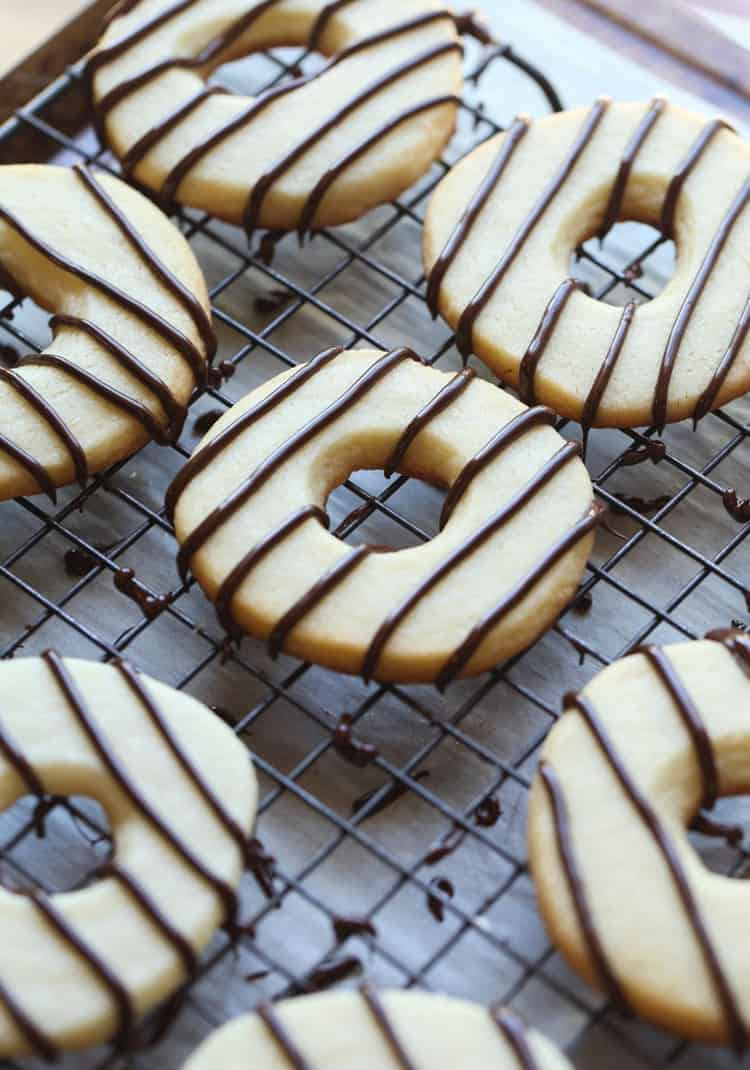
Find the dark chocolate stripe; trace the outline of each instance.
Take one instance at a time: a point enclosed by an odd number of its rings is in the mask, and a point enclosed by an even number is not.
[[[476,476],[500,453],[507,448],[526,432],[539,425],[553,425],[556,418],[553,411],[544,407],[536,407],[521,412],[500,429],[474,456],[464,467],[452,485],[444,503],[440,519],[440,530],[445,527],[464,494]]]
[[[383,650],[397,628],[427,594],[439,584],[445,576],[479,548],[520,510],[562,467],[579,454],[579,447],[574,443],[567,443],[499,510],[461,544],[408,596],[391,612],[375,634],[364,657],[361,674],[367,683],[374,675]]]
[[[279,1017],[270,1003],[263,1003],[256,1008],[256,1013],[263,1022],[280,1050],[295,1070],[314,1070],[298,1049],[289,1032],[281,1022]]]
[[[4,435],[0,433],[0,450],[7,454],[29,473],[37,484],[40,492],[44,493],[55,505],[57,501],[56,485],[44,466],[23,449],[14,443]]]
[[[539,764],[539,775],[545,788],[550,806],[559,857],[581,932],[600,983],[607,996],[618,1009],[625,1012],[631,1010],[626,995],[610,963],[599,936],[573,842],[571,822],[561,782],[552,766],[545,759]]]
[[[268,534],[239,561],[219,587],[214,601],[218,618],[223,628],[231,635],[238,636],[242,634],[233,617],[231,606],[236,593],[255,567],[277,546],[289,535],[308,519],[315,518],[325,527],[329,527],[329,518],[323,510],[316,506],[307,506],[298,510],[279,526]]]
[[[60,269],[85,282],[114,302],[124,307],[143,323],[176,349],[186,360],[197,381],[201,381],[205,374],[204,358],[190,339],[156,312],[97,274],[79,265],[55,250],[27,229],[22,222],[7,209],[0,207],[0,218],[37,252]]]
[[[610,195],[603,221],[598,233],[600,241],[604,239],[611,228],[619,218],[628,181],[636,158],[666,106],[666,102],[663,98],[655,97],[625,148]]]
[[[411,445],[425,427],[461,396],[476,375],[470,368],[457,373],[418,413],[407,426],[384,466],[384,474],[389,478],[402,462]]]
[[[166,509],[168,518],[173,522],[175,509],[179,498],[191,481],[221,454],[235,439],[256,422],[298,390],[333,359],[344,351],[340,347],[333,347],[319,353],[307,363],[298,365],[291,374],[276,388],[220,432],[190,458],[174,479],[166,494]]]
[[[151,273],[167,290],[183,308],[191,319],[205,347],[207,363],[212,361],[217,349],[217,339],[207,314],[199,300],[177,277],[151,248],[114,200],[86,167],[77,163],[73,169],[88,191],[92,194]],[[191,360],[191,367],[199,384],[205,383],[206,369],[200,354],[193,345],[201,372],[197,374]]]
[[[636,304],[632,302],[624,306],[618,325],[601,366],[584,403],[580,422],[585,434],[590,430],[596,418],[609,382],[619,359],[636,312]]]
[[[70,327],[89,335],[115,358],[119,364],[137,380],[154,394],[163,408],[168,420],[167,427],[163,430],[162,435],[166,441],[176,441],[181,432],[187,408],[182,405],[164,381],[144,364],[140,360],[136,355],[91,321],[68,315],[54,315],[50,320],[49,325],[54,334],[61,327]]]
[[[360,986],[360,993],[398,1065],[401,1070],[417,1070],[397,1035],[391,1020],[379,995],[371,985],[365,983]]]
[[[666,421],[669,388],[678,353],[693,314],[710,276],[737,221],[750,200],[750,176],[743,183],[714,236],[701,265],[683,301],[670,333],[660,366],[654,393],[652,420],[657,429],[663,429]]]
[[[679,857],[670,838],[659,817],[639,788],[622,762],[608,733],[590,701],[580,694],[575,700],[575,704],[609,766],[658,847],[668,868],[686,916],[699,945],[718,1000],[722,1008],[731,1045],[738,1054],[747,1048],[748,1034],[738,1005],[706,925],[700,906],[693,893]]]
[[[326,120],[320,124],[299,142],[271,168],[258,178],[251,192],[244,215],[244,227],[249,235],[256,229],[263,203],[268,193],[277,180],[288,171],[299,158],[351,113],[392,84],[421,67],[448,53],[462,50],[461,44],[456,41],[434,46],[401,63],[352,97]],[[406,24],[398,31],[406,33]]]
[[[529,128],[529,119],[517,117],[503,137],[499,152],[482,182],[475,192],[445,246],[436,260],[429,274],[426,300],[433,317],[437,316],[440,289],[445,276],[475,224],[482,209],[501,178],[517,146]]]
[[[520,1070],[541,1070],[539,1065],[531,1050],[525,1028],[519,1017],[507,1008],[501,1007],[490,1011],[493,1022],[497,1026],[517,1060]]]
[[[664,651],[657,647],[650,646],[640,650],[657,672],[668,691],[691,739],[701,772],[703,785],[702,809],[712,809],[718,799],[719,779],[714,750],[709,733],[699,711]]]
[[[582,286],[579,281],[571,277],[565,279],[558,287],[547,305],[534,335],[519,366],[519,397],[524,403],[532,405],[536,401],[535,380],[538,366],[570,297]]]
[[[140,911],[145,915],[164,938],[173,948],[182,962],[187,977],[195,976],[198,966],[198,958],[190,943],[175,927],[141,884],[121,867],[112,862],[100,869],[97,874],[100,879],[109,877],[119,882],[125,889]]]
[[[115,43],[95,53],[88,61],[86,65],[86,75],[90,79],[104,67],[126,53],[130,49],[153,33],[194,4],[197,0],[179,0],[173,5],[125,35]],[[135,1],[117,14],[126,14],[133,10],[139,1]]]
[[[329,570],[314,584],[312,588],[297,600],[281,618],[271,631],[268,641],[269,651],[272,657],[276,658],[282,650],[287,638],[296,625],[319,605],[332,591],[336,589],[357,566],[358,564],[373,552],[366,545],[351,549],[346,556]]]
[[[214,95],[227,93],[223,87],[217,86],[207,86],[202,88],[171,113],[144,133],[131,147],[120,160],[124,176],[129,179],[133,177],[133,173],[139,164],[149,153],[158,144],[185,119],[192,115],[206,99]]]
[[[512,611],[544,576],[548,572],[599,524],[601,511],[594,505],[568,533],[558,539],[539,562],[525,575],[507,595],[474,626],[465,639],[445,664],[436,681],[436,685],[441,692],[458,676],[485,639],[502,619]]]
[[[345,7],[349,5],[356,0],[334,0],[322,8],[313,25],[308,41],[308,50],[313,51],[318,49],[323,35],[327,29],[329,21],[341,10]]]
[[[226,881],[212,873],[184,842],[179,835],[170,829],[141,793],[100,731],[83,695],[59,655],[52,651],[47,651],[42,655],[59,686],[70,708],[104,766],[133,805],[188,867],[210,886],[222,902],[227,916],[231,920],[235,919],[238,907],[236,893]]]
[[[332,185],[349,167],[402,124],[422,113],[447,104],[461,105],[461,98],[454,95],[443,95],[412,106],[391,120],[385,123],[343,157],[323,174],[309,195],[302,212],[297,232],[302,237],[312,228],[315,215],[324,197]]]
[[[557,172],[548,184],[517,231],[496,267],[467,306],[460,318],[456,332],[456,343],[459,351],[467,357],[473,349],[473,330],[477,319],[495,292],[549,206],[565,184],[583,152],[591,141],[609,105],[609,100],[599,99],[590,111],[580,131]]]
[[[78,440],[55,410],[28,381],[14,371],[0,368],[0,382],[4,382],[29,404],[49,428],[63,443],[70,457],[79,484],[84,488],[88,480],[89,472],[86,456]]]
[[[745,305],[730,343],[708,385],[699,400],[694,411],[693,417],[695,425],[713,408],[719,393],[726,380],[747,337],[750,329],[750,297]]]
[[[0,1003],[5,1009],[23,1037],[35,1055],[47,1061],[52,1062],[58,1060],[62,1053],[49,1035],[38,1026],[20,1005],[13,994],[0,982]]]
[[[255,470],[224,502],[209,513],[205,518],[184,540],[178,555],[178,568],[182,577],[186,576],[192,558],[221,526],[291,457],[302,447],[361,399],[398,364],[406,359],[417,359],[411,350],[402,348],[384,355],[375,362],[342,394],[261,462]]]
[[[0,733],[0,751],[6,760],[14,769],[30,793],[35,795],[39,798],[43,798],[46,794],[44,786],[30,762],[24,756],[16,744],[10,737],[6,728],[1,728]]]
[[[94,948],[78,934],[49,898],[38,892],[33,893],[24,893],[50,927],[72,950],[87,966],[109,992],[117,1009],[119,1023],[115,1042],[124,1048],[127,1039],[132,1033],[137,1013],[134,1003],[127,989],[114,972]]]
[[[718,132],[722,129],[736,132],[730,124],[722,119],[714,119],[705,126],[692,146],[670,182],[663,204],[660,227],[665,237],[673,237],[675,210],[680,193],[685,183],[703,156],[710,143]]]

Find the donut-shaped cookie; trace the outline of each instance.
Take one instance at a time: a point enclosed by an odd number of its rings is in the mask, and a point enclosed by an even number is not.
[[[304,229],[354,220],[376,205],[395,198],[429,168],[453,133],[461,83],[461,49],[454,16],[434,0],[335,0],[262,0],[144,0],[126,5],[123,16],[112,21],[88,65],[98,127],[123,162],[126,173],[156,193],[162,201],[200,208],[246,228]],[[317,74],[288,81],[254,98],[230,94],[206,83],[206,78],[218,65],[253,51],[279,44],[309,46],[330,58]]]
[[[0,888],[0,1057],[33,1054],[52,1059],[63,1049],[76,1049],[115,1037],[125,1047],[140,1016],[195,973],[197,956],[222,921],[234,921],[237,888],[243,870],[256,803],[256,781],[245,750],[226,726],[193,699],[137,673],[125,663],[104,665],[62,658],[51,652],[38,659],[21,659],[0,664],[0,804],[6,809],[21,795],[93,796],[105,808],[112,832],[115,853],[94,884],[66,894],[14,893]]]
[[[662,425],[690,416],[696,419],[750,389],[750,271],[746,251],[750,237],[750,147],[721,120],[710,121],[658,98],[646,103],[614,103],[602,98],[592,106],[534,120],[520,116],[507,131],[476,149],[443,180],[428,205],[423,237],[429,302],[456,330],[460,352],[479,356],[502,380],[517,387],[525,403],[542,402],[588,427]],[[677,267],[665,290],[648,303],[617,308],[594,300],[569,276],[571,252],[582,242],[622,219],[640,220],[675,238]]]
[[[531,795],[529,826],[531,863],[542,911],[551,936],[573,966],[620,1006],[693,1039],[729,1043],[738,1051],[747,1049],[750,1024],[750,951],[744,937],[750,893],[745,883],[709,872],[688,842],[687,829],[701,808],[711,809],[717,797],[746,793],[750,788],[750,639],[738,633],[718,633],[714,639],[646,650],[609,666],[578,695],[566,698],[567,711],[548,737]]]
[[[491,1009],[460,1000],[414,991],[377,991],[365,984],[357,991],[309,996],[261,1006],[255,1013],[238,1018],[213,1033],[185,1064],[184,1070],[244,1070],[249,1064],[258,1070],[423,1070],[457,1070],[460,1066],[493,1070],[570,1070],[570,1064],[550,1042],[535,1031],[528,1031],[510,1009]]]
[[[41,491],[55,499],[55,488],[76,480],[85,485],[88,476],[129,455],[151,438],[161,442],[173,442],[180,434],[188,401],[196,384],[205,382],[207,362],[216,350],[204,280],[186,240],[146,198],[110,176],[95,175],[80,166],[71,170],[49,166],[0,166],[0,285],[30,296],[53,314],[50,324],[55,339],[45,352],[22,358],[13,370],[0,369],[0,500]]]
[[[230,633],[247,632],[268,640],[272,654],[284,651],[340,671],[383,680],[436,681],[441,688],[459,675],[478,673],[525,647],[553,623],[575,591],[593,542],[598,513],[592,502],[592,488],[575,444],[565,443],[550,425],[555,416],[544,408],[529,409],[468,371],[450,375],[424,366],[411,351],[331,350],[267,383],[243,399],[216,424],[170,488],[167,503],[181,546],[178,563],[183,576],[191,568]],[[357,469],[397,471],[449,488],[437,537],[420,546],[384,555],[367,546],[349,547],[327,532],[326,502],[330,492]]]

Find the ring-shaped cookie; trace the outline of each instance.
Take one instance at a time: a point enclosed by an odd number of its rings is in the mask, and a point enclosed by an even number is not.
[[[615,1004],[692,1039],[729,1043],[738,1051],[747,1049],[750,1024],[750,956],[744,934],[750,893],[744,882],[709,872],[688,841],[687,830],[702,807],[709,809],[718,797],[750,791],[750,640],[739,633],[717,633],[714,639],[647,650],[608,666],[579,695],[566,698],[567,710],[546,741],[530,801],[530,857],[541,909],[551,936],[575,969],[609,995]]]
[[[123,162],[127,174],[157,193],[163,202],[190,205],[252,230],[257,226],[279,229],[328,225],[356,219],[377,204],[393,199],[430,168],[453,132],[461,84],[461,49],[454,16],[435,0],[341,0],[331,3],[314,0],[142,0],[126,5],[124,16],[113,21],[93,54],[88,67],[99,128]],[[220,63],[278,44],[307,45],[331,58],[314,76],[296,78],[254,98],[223,92],[205,83],[208,76]]]
[[[745,251],[750,240],[750,149],[722,120],[710,121],[658,98],[649,103],[614,103],[601,99],[592,106],[534,120],[519,117],[507,131],[475,150],[442,181],[429,203],[424,232],[424,254],[431,306],[456,329],[459,347],[465,356],[474,351],[503,381],[517,386],[524,402],[540,401],[587,427],[656,425],[704,414],[750,389],[750,269]],[[678,255],[674,275],[662,292],[648,303],[617,308],[590,298],[569,275],[571,253],[584,239],[604,234],[621,218],[650,223],[675,240]]]
[[[422,1067],[432,1070],[455,1070],[459,1067],[480,1067],[484,1070],[570,1070],[570,1063],[544,1036],[527,1029],[513,1012],[504,1008],[492,1009],[462,1000],[416,991],[377,991],[365,984],[356,992],[315,995],[261,1006],[255,1013],[238,1018],[213,1033],[185,1064],[184,1070],[243,1070],[249,1063],[257,1070],[381,1070],[415,1070]]]
[[[15,894],[0,888],[0,929],[3,951],[0,966],[0,1056],[33,1054],[51,1059],[61,1050],[81,1048],[115,1037],[125,1046],[140,1015],[169,994],[196,970],[197,956],[222,921],[234,921],[237,885],[243,872],[256,803],[257,785],[246,751],[227,727],[195,700],[138,673],[124,663],[105,665],[65,659],[49,652],[40,659],[17,659],[0,665],[0,804],[4,809],[24,794],[94,797],[107,811],[115,852],[93,885],[66,894]]]
[[[118,180],[77,167],[73,169],[36,165],[0,166],[0,286],[28,295],[52,312],[53,341],[43,353],[22,358],[13,370],[0,369],[0,500],[43,491],[54,500],[56,488],[77,479],[83,486],[90,475],[131,454],[148,440],[173,441],[180,435],[187,403],[196,384],[205,382],[207,363],[216,348],[203,276],[185,239],[151,202]]]
[[[268,640],[273,654],[282,650],[340,671],[383,680],[436,681],[441,688],[459,675],[478,673],[530,644],[555,620],[575,591],[593,543],[598,513],[592,502],[592,486],[574,443],[566,443],[550,426],[555,416],[544,408],[529,409],[468,371],[450,375],[422,365],[411,351],[331,350],[263,385],[240,402],[215,425],[171,487],[167,501],[181,545],[178,562],[183,576],[190,567],[230,632],[247,632]],[[396,471],[449,487],[438,536],[419,546],[383,555],[366,546],[349,547],[329,533],[324,509],[329,493],[357,469]]]

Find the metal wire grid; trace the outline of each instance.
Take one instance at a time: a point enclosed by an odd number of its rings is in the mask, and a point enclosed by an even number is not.
[[[633,451],[653,439],[653,432],[594,432],[589,460],[598,496],[631,526],[621,539],[605,533],[588,570],[579,601],[535,647],[475,681],[460,682],[441,700],[428,688],[361,684],[285,658],[273,665],[249,639],[238,650],[228,645],[190,582],[177,589],[164,612],[150,620],[115,593],[121,619],[138,618],[113,634],[106,616],[93,621],[75,608],[88,591],[98,593],[132,551],[155,535],[169,565],[175,552],[162,508],[120,479],[130,460],[93,479],[86,491],[65,491],[57,508],[19,500],[21,535],[0,549],[3,602],[21,597],[36,616],[22,627],[0,630],[0,658],[42,649],[52,626],[64,637],[64,652],[109,659],[123,654],[142,665],[146,640],[166,623],[194,660],[170,682],[211,698],[206,673],[230,673],[241,680],[245,706],[230,718],[239,737],[251,742],[264,791],[259,809],[261,838],[282,802],[312,818],[319,833],[301,865],[277,860],[272,898],[263,898],[249,880],[243,888],[248,930],[241,938],[218,935],[164,1040],[158,1065],[176,1066],[191,1044],[227,1017],[227,1007],[206,994],[236,981],[237,963],[253,962],[259,972],[239,1002],[250,1007],[259,997],[306,991],[333,960],[346,975],[353,948],[375,978],[394,985],[439,987],[440,967],[456,955],[491,956],[499,979],[491,989],[466,977],[466,995],[515,1003],[543,1028],[553,1018],[565,1022],[561,1037],[580,1066],[595,1064],[604,1050],[610,1066],[688,1065],[691,1048],[627,1022],[572,976],[540,932],[528,947],[509,937],[504,910],[515,894],[530,898],[521,815],[538,751],[557,714],[562,679],[571,687],[648,638],[694,637],[703,630],[680,612],[703,587],[742,617],[747,590],[731,559],[743,546],[749,527],[741,524],[716,546],[702,547],[669,526],[682,505],[704,492],[717,504],[720,530],[733,525],[718,500],[726,490],[717,470],[731,460],[750,432],[740,403],[708,418],[719,445],[704,457],[684,427],[666,431],[666,455],[657,468],[635,468],[640,484],[674,484],[655,506],[620,500],[611,481],[630,469]],[[427,196],[453,163],[446,158],[418,187],[359,227],[321,232],[299,257],[309,264],[332,262],[323,275],[306,282],[269,261],[268,246],[248,250],[240,233],[196,212],[178,212],[178,223],[189,239],[223,265],[210,290],[217,324],[238,341],[230,360],[239,368],[261,360],[269,372],[295,363],[284,332],[304,310],[326,318],[341,344],[388,346],[388,319],[410,302],[424,318],[424,278],[392,267],[386,245],[394,231],[419,224]],[[42,815],[25,799],[0,823],[0,862],[11,879],[51,890],[40,820],[81,864],[72,886],[92,881],[108,843],[106,821],[86,801],[49,799]],[[80,126],[85,109],[79,64],[0,129],[0,160],[79,159],[117,171],[115,163]],[[317,789],[332,760],[336,714],[349,711],[360,740],[408,723],[415,736],[395,760],[384,746],[361,777],[373,789],[347,805]],[[376,522],[408,543],[430,538],[430,524],[400,506],[405,477],[376,483],[366,474],[347,480],[336,533],[344,539]],[[623,261],[616,248],[579,250],[580,269],[600,299],[616,299],[618,291],[648,300],[647,268],[665,243],[658,239]],[[318,887],[317,876],[343,850],[382,873],[367,910],[343,909]],[[259,331],[226,309],[221,297],[248,275],[284,290],[288,300]],[[24,564],[51,543],[89,555],[91,570],[61,591],[50,593]],[[690,574],[664,599],[652,574],[633,583],[622,570],[648,540],[680,560]],[[361,321],[325,300],[325,288],[355,272],[394,293]],[[494,870],[491,891],[476,902],[445,883],[435,886],[435,851],[444,872],[475,848]],[[389,910],[407,895],[413,924],[433,926],[421,961],[413,961],[379,933]],[[305,965],[277,950],[278,918],[287,926],[300,915],[325,923],[326,935]],[[481,787],[456,800],[424,764],[446,750],[483,770]],[[386,815],[406,806],[422,813],[428,833],[411,859],[390,847]],[[127,520],[127,530],[110,549],[74,528],[101,503]],[[277,761],[263,717],[282,707],[304,739],[284,762]],[[340,913],[361,913],[379,929],[378,934],[338,949],[330,927]],[[469,148],[502,128],[468,97],[462,115],[463,148]],[[109,1048],[64,1060],[73,1067],[149,1066],[149,1050],[126,1058]],[[0,339],[39,351],[41,344],[18,324],[19,302],[10,297],[0,312]],[[516,730],[498,742],[474,716],[486,706],[509,709]],[[444,368],[458,366],[452,335],[437,325],[439,341],[425,357]],[[482,827],[476,820],[479,805],[494,797],[515,822]],[[749,853],[713,848],[713,866],[741,876]],[[288,75],[299,58],[278,50],[264,55],[274,83]],[[640,626],[610,639],[618,603],[638,611]],[[212,406],[232,405],[231,382],[207,393]],[[439,858],[447,834],[462,842],[450,861]],[[191,453],[188,431],[173,452],[176,465]],[[540,677],[534,667],[554,658],[555,679]],[[447,924],[439,927],[423,907],[426,902]],[[288,730],[277,716],[273,737]],[[280,845],[269,834],[266,846],[276,854]]]

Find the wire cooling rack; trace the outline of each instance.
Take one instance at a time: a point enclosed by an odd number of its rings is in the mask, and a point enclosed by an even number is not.
[[[536,109],[559,103],[548,80],[505,46],[483,53],[472,45],[468,57],[482,86],[468,83],[457,135],[444,160],[397,202],[379,209],[357,224],[319,233],[301,250],[292,236],[269,235],[249,248],[239,230],[186,210],[175,219],[191,242],[209,281],[222,359],[237,373],[196,400],[180,444],[172,449],[148,448],[93,480],[85,491],[65,490],[54,508],[36,499],[3,504],[0,531],[0,657],[9,658],[54,646],[64,654],[109,660],[117,655],[210,703],[254,753],[261,785],[258,836],[276,861],[265,889],[250,875],[241,888],[246,928],[242,935],[218,934],[204,957],[200,977],[168,1010],[144,1025],[141,1050],[126,1056],[109,1048],[68,1056],[65,1067],[177,1067],[209,1030],[262,1000],[352,982],[364,972],[378,985],[431,987],[488,1003],[507,1001],[566,1048],[578,1067],[720,1066],[726,1057],[625,1020],[573,975],[548,943],[536,911],[526,865],[524,807],[539,748],[558,713],[561,695],[643,641],[675,641],[748,617],[746,526],[750,508],[742,499],[749,406],[740,401],[706,419],[696,434],[682,424],[657,439],[653,432],[594,431],[586,459],[600,498],[611,510],[575,604],[533,648],[478,679],[457,683],[442,698],[430,687],[372,686],[284,658],[272,663],[258,642],[229,646],[200,592],[192,583],[176,587],[175,542],[161,506],[168,481],[198,442],[197,430],[262,380],[328,345],[412,346],[443,370],[461,365],[449,330],[427,316],[419,257],[421,219],[429,194],[457,158],[501,129],[479,97],[488,79],[507,123],[522,85],[510,62],[537,82]],[[109,849],[106,815],[90,800],[49,799],[43,807],[22,799],[0,819],[0,876],[9,885],[69,891],[93,880]],[[79,63],[0,129],[0,162],[86,162],[117,172],[117,165],[92,134]],[[357,472],[328,501],[333,530],[343,539],[401,547],[434,535],[442,495],[416,481]],[[572,269],[601,301],[649,300],[670,274],[671,244],[628,224],[616,227],[602,249],[590,243],[573,255]],[[47,317],[31,304],[0,293],[0,357],[5,361],[48,344]],[[227,86],[256,93],[316,58],[276,49],[219,71]],[[712,869],[743,877],[749,859],[746,851],[697,836],[695,843]],[[562,422],[560,431],[577,438],[578,428]]]

